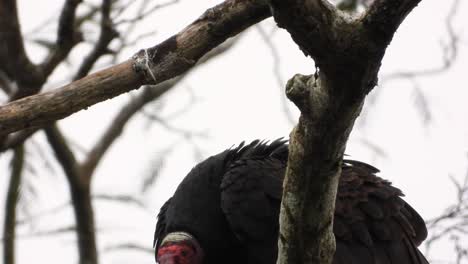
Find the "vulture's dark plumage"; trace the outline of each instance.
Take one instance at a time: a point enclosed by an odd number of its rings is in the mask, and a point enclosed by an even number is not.
[[[157,262],[165,264],[272,264],[276,263],[279,209],[282,192],[282,182],[287,161],[288,148],[284,141],[279,140],[269,143],[255,141],[248,145],[241,145],[211,157],[194,167],[178,187],[172,198],[168,200],[160,210],[155,233],[155,245]],[[417,247],[426,237],[427,233],[425,224],[416,211],[401,198],[402,192],[387,181],[376,176],[377,169],[365,163],[349,160],[344,160],[337,197],[334,221],[334,231],[337,246],[333,264],[405,264],[428,263]]]

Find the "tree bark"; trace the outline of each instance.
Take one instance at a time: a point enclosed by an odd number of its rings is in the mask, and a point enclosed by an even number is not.
[[[130,60],[90,75],[56,90],[24,98],[10,103],[0,107],[0,136],[19,130],[27,128],[44,126],[56,120],[61,119],[97,103],[138,88],[144,84],[157,84],[180,75],[193,67],[202,56],[229,38],[234,36],[248,27],[270,16],[270,12],[266,0],[228,0],[223,3],[208,10],[199,18],[180,32],[152,48],[140,51]]]
[[[285,28],[304,53],[314,59],[316,67],[316,73],[310,76],[296,75],[287,83],[286,92],[289,99],[294,102],[301,112],[300,119],[290,136],[289,158],[284,184],[280,215],[280,227],[278,264],[295,264],[312,263],[323,264],[332,263],[335,250],[335,242],[332,228],[336,195],[341,169],[342,159],[349,135],[360,112],[366,96],[377,83],[377,75],[386,49],[399,25],[420,0],[375,0],[363,16],[352,18],[348,17],[325,0],[270,0],[271,9],[274,17],[279,26]]]
[[[331,263],[335,250],[335,244],[332,226],[333,220],[335,200],[341,168],[341,161],[349,134],[362,106],[362,100],[357,100],[352,103],[337,101],[330,101],[328,96],[323,90],[328,89],[326,82],[314,76],[307,76],[297,75],[287,84],[287,94],[290,99],[298,103],[302,112],[298,123],[290,135],[290,149],[283,193],[280,216],[280,230],[278,263]],[[302,106],[299,101],[305,98],[311,101]]]
[[[15,264],[15,249],[16,227],[16,211],[19,195],[19,189],[23,170],[24,158],[24,150],[22,145],[15,148],[13,156],[11,174],[6,200],[6,204],[4,226],[3,235],[4,239],[3,244],[3,263]]]

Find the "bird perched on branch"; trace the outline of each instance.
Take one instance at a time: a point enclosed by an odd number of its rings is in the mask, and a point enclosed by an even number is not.
[[[180,184],[172,197],[162,207],[158,216],[154,240],[156,253],[156,261],[162,264],[272,264],[276,263],[280,205],[282,193],[282,184],[287,163],[288,145],[282,140],[277,140],[270,143],[255,141],[247,145],[241,144],[209,158],[194,167]],[[333,264],[373,264],[377,263],[390,264],[428,263],[417,247],[427,237],[427,231],[424,221],[414,209],[401,198],[402,192],[387,181],[376,176],[378,169],[359,161],[344,160],[338,189],[333,227],[336,240],[336,251]]]

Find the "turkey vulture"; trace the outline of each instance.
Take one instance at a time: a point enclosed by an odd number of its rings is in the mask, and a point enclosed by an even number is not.
[[[242,263],[255,264],[276,264],[279,210],[282,191],[282,183],[287,162],[288,146],[284,140],[277,140],[270,143],[257,140],[247,145],[241,144],[209,158],[194,167],[180,184],[172,197],[162,207],[158,215],[154,241],[157,262],[161,264],[238,264]],[[336,251],[333,264],[371,264],[378,263],[387,264],[428,263],[417,247],[427,237],[427,230],[423,220],[416,211],[401,198],[402,192],[387,181],[376,176],[378,169],[359,161],[344,160],[337,195],[333,229],[336,239]]]

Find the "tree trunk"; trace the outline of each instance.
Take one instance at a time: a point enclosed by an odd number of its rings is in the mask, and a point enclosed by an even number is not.
[[[280,231],[278,263],[331,263],[335,250],[335,242],[332,228],[335,202],[341,168],[341,162],[347,140],[355,120],[361,109],[363,98],[349,102],[347,97],[342,97],[342,101],[330,101],[326,92],[332,82],[322,81],[323,73],[321,77],[297,75],[287,84],[287,93],[290,99],[297,102],[304,98],[312,100],[307,106],[300,103],[300,108],[304,110],[301,115],[299,122],[290,135],[290,151],[283,192],[280,217]]]
[[[341,169],[342,159],[348,138],[355,121],[361,110],[365,97],[377,83],[377,75],[387,46],[390,42],[394,33],[407,14],[416,6],[419,0],[375,0],[362,16],[351,18],[325,0],[270,0],[270,6],[274,17],[279,26],[285,28],[304,53],[314,59],[316,68],[315,76],[296,75],[287,83],[286,92],[289,99],[294,102],[301,112],[299,122],[290,135],[289,159],[284,182],[280,216],[280,224],[278,264],[302,264],[307,263],[325,264],[332,263],[335,250],[335,242],[333,232],[333,220],[336,196]]]

